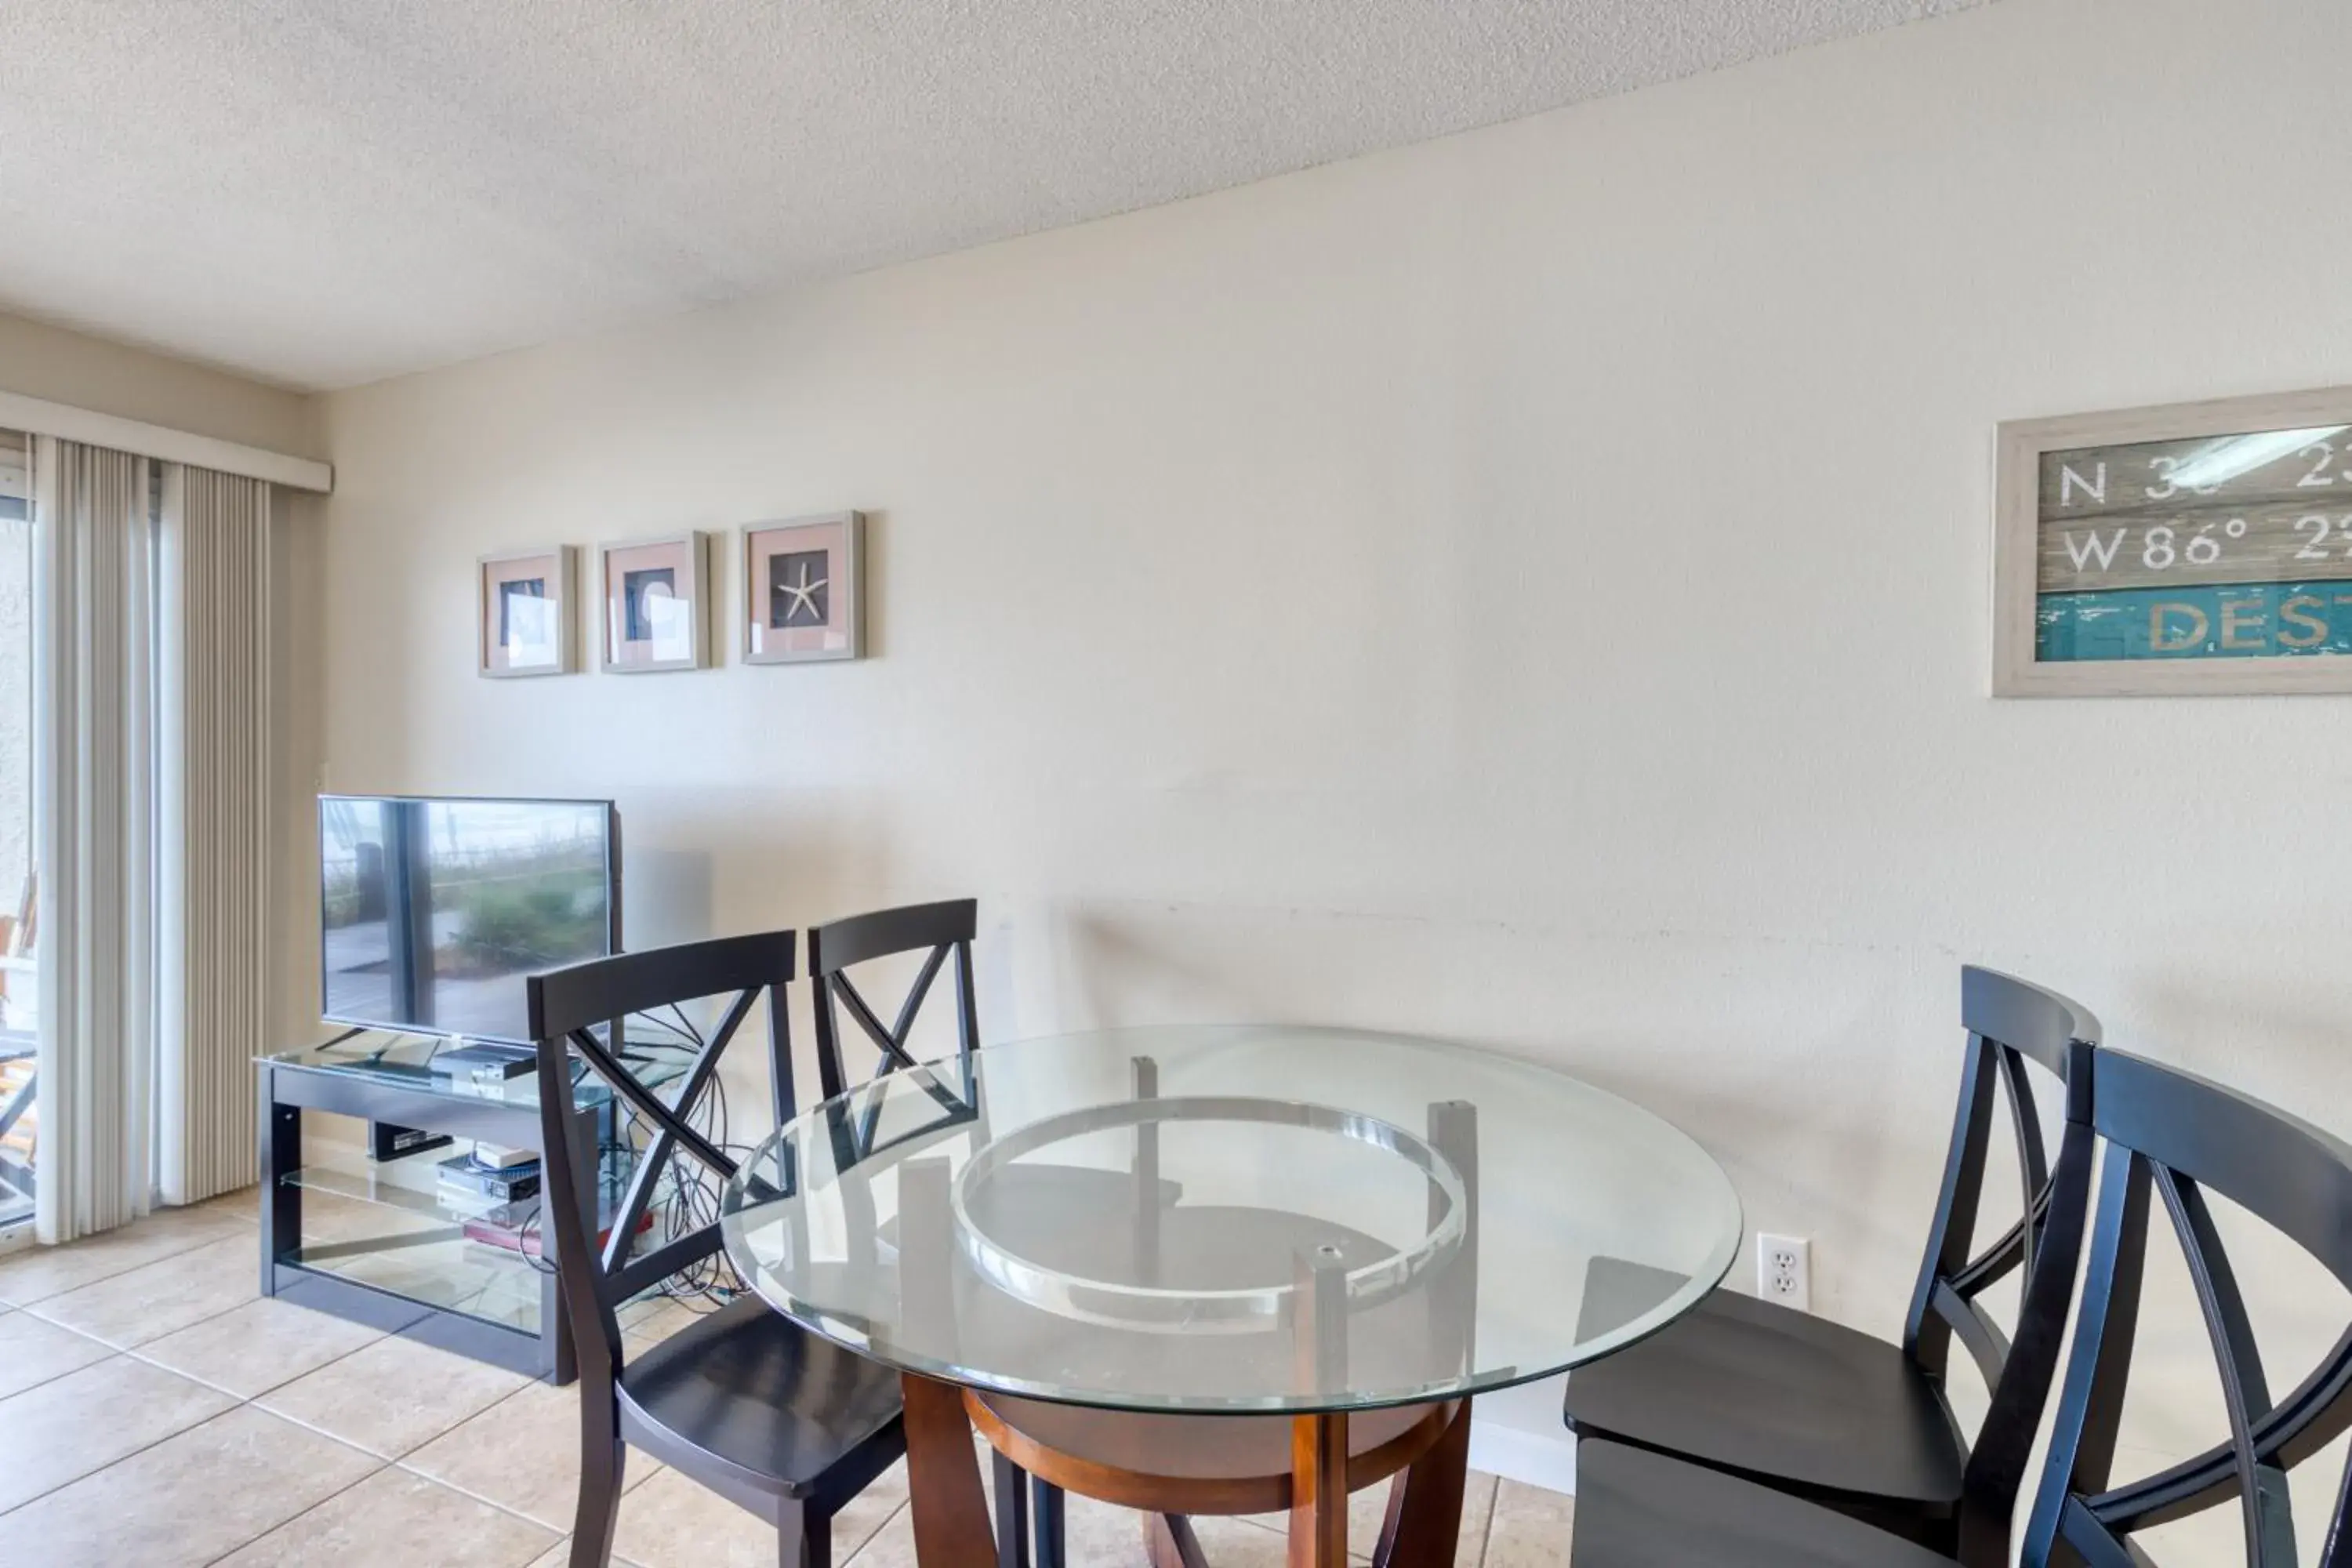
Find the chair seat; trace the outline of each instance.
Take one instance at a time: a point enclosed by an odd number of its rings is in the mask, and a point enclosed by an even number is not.
[[[1577,1495],[1570,1568],[1693,1568],[1704,1564],[1737,1565],[1740,1568],[1953,1568],[1952,1559],[1834,1511],[1703,1467],[1601,1439],[1580,1438],[1576,1451]]]
[[[1890,1504],[1898,1510],[1944,1518],[1958,1510],[1967,1454],[1938,1390],[1900,1347],[1820,1318],[1719,1289],[1688,1315],[1650,1339],[1572,1373],[1563,1409],[1567,1424],[1581,1436],[1608,1437],[1692,1459],[1788,1489]]]
[[[899,1453],[900,1389],[898,1373],[802,1330],[754,1298],[743,1298],[709,1315],[625,1364],[618,1386],[623,1434],[630,1443],[740,1501],[746,1492],[782,1498],[802,1498],[821,1483],[854,1492],[866,1481],[868,1466],[844,1462],[866,1448],[877,1473]]]

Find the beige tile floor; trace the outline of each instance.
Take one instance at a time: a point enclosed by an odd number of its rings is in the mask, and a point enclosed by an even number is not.
[[[0,1563],[12,1568],[333,1564],[337,1568],[560,1568],[576,1481],[576,1394],[257,1295],[252,1194],[152,1216],[88,1242],[0,1256]],[[633,1455],[619,1526],[618,1558],[635,1568],[728,1568],[774,1563],[774,1537],[761,1522],[676,1473]],[[1565,1497],[1474,1474],[1456,1568],[1543,1568],[1566,1563],[1573,1503]],[[894,1470],[835,1521],[835,1562],[862,1568],[913,1568],[904,1476]],[[1145,1560],[1135,1514],[1073,1497],[1066,1513],[1071,1563],[1078,1568],[1140,1568]],[[1277,1520],[1197,1521],[1207,1555],[1222,1568],[1278,1568],[1286,1552]],[[639,1349],[690,1320],[667,1303],[635,1312],[627,1337]],[[1382,1491],[1359,1494],[1351,1513],[1351,1549],[1367,1552],[1377,1531]]]

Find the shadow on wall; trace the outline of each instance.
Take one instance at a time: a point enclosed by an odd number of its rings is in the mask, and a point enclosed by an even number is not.
[[[863,580],[860,585],[861,657],[869,659],[884,657],[887,651],[887,573],[891,553],[888,547],[890,522],[887,511],[867,510],[864,513],[863,542],[860,565]]]
[[[908,889],[898,884],[896,844],[885,826],[887,806],[864,796],[760,789],[730,790],[714,802],[709,791],[661,788],[621,792],[625,824],[660,824],[665,837],[724,847],[715,849],[644,847],[635,838],[624,843],[625,945],[635,951],[717,937],[811,926],[877,908],[961,893],[961,887]],[[763,1048],[731,1052],[724,1073],[737,1109],[736,1141],[752,1139],[768,1130],[768,1077]],[[813,987],[804,980],[787,988],[797,1092],[805,1105],[820,1082],[814,1052]],[[884,994],[903,979],[885,965],[873,984]],[[856,1077],[864,1078],[869,1062],[855,1058]],[[940,1015],[951,1020],[952,1006],[940,1006]]]
[[[887,826],[887,808],[870,801],[814,792],[730,790],[712,803],[709,791],[665,786],[615,790],[624,823],[624,930],[626,947],[637,951],[746,932],[803,928],[895,903],[917,901],[917,893],[898,896],[896,847]],[[951,888],[919,897],[951,897],[963,889]]]
[[[712,855],[699,850],[640,849],[623,843],[623,946],[638,952],[716,936]]]

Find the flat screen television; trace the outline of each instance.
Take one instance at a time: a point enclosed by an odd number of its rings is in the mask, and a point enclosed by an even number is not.
[[[529,1044],[524,976],[620,951],[619,816],[610,801],[324,795],[319,797],[322,1017],[329,1022],[490,1042]]]

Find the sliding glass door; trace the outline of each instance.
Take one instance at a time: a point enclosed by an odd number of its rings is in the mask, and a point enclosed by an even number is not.
[[[34,952],[38,938],[39,901],[33,807],[33,538],[27,495],[26,441],[15,433],[0,431],[0,1238],[32,1221],[34,1147],[38,1134],[36,1039],[39,998]]]

